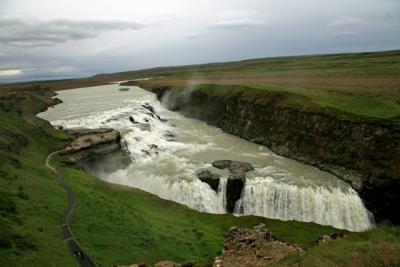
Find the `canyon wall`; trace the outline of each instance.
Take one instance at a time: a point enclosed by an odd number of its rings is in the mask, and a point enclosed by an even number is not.
[[[373,212],[378,222],[388,220],[396,224],[400,223],[400,214],[396,212],[400,204],[400,148],[400,125],[393,122],[386,121],[368,120],[360,118],[346,118],[337,114],[322,110],[304,110],[284,104],[290,94],[279,92],[269,92],[267,96],[264,92],[262,102],[256,93],[250,97],[239,91],[233,91],[229,93],[217,94],[211,90],[194,90],[190,92],[171,90],[167,87],[152,89],[170,110],[178,110],[185,115],[203,120],[220,128],[225,131],[256,143],[264,145],[280,155],[292,158],[304,163],[312,165],[329,172],[352,185],[359,193],[368,209]]]

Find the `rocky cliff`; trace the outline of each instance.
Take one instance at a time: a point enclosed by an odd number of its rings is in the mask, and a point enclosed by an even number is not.
[[[89,173],[95,175],[98,173],[111,173],[118,169],[122,169],[129,165],[131,161],[129,155],[121,146],[121,137],[118,131],[111,129],[83,129],[79,130],[70,130],[69,133],[74,139],[71,143],[65,150],[63,153],[64,157],[62,162],[83,169]]]
[[[152,89],[168,108],[179,111],[183,114],[203,120],[220,128],[227,132],[266,146],[278,154],[312,165],[332,173],[353,186],[359,193],[368,209],[372,211],[378,221],[388,219],[394,223],[400,223],[400,214],[394,211],[400,206],[400,137],[400,126],[394,122],[386,121],[376,121],[351,117],[324,109],[302,109],[289,104],[287,100],[294,96],[287,93],[275,92],[263,93],[262,97],[256,93],[248,94],[235,90],[231,92],[222,94],[212,90],[197,89],[190,92],[178,91],[166,87]]]

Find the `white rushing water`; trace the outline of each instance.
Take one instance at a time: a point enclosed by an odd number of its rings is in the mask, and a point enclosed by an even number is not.
[[[54,126],[62,126],[67,129],[82,128],[113,128],[120,131],[127,149],[130,153],[133,161],[130,166],[112,173],[95,173],[101,178],[110,182],[139,188],[164,198],[178,202],[200,211],[214,213],[225,213],[226,199],[225,194],[228,171],[215,169],[210,164],[215,160],[228,159],[251,163],[255,169],[247,173],[245,185],[241,198],[236,204],[235,211],[237,215],[250,214],[285,220],[296,220],[317,223],[355,231],[361,231],[373,227],[373,219],[357,194],[350,186],[333,176],[314,167],[302,164],[293,160],[276,155],[266,148],[226,133],[217,128],[200,121],[188,118],[163,108],[154,95],[137,87],[129,87],[130,91],[119,91],[118,83],[72,90],[58,91],[58,97],[64,102],[38,115],[50,121]],[[196,175],[197,170],[206,168],[211,169],[223,177],[216,193],[209,185],[200,181]],[[149,103],[164,121],[151,114],[142,104]],[[129,120],[130,115],[138,123],[134,124]]]

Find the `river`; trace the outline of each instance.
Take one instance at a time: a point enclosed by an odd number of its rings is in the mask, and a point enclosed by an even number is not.
[[[199,211],[213,213],[226,213],[225,204],[225,188],[222,182],[217,192],[211,189],[209,185],[200,181],[195,174],[202,169],[211,169],[222,176],[221,182],[226,180],[228,173],[214,168],[210,164],[215,160],[233,160],[247,162],[253,165],[255,169],[246,173],[246,181],[242,195],[235,207],[235,215],[256,215],[284,220],[294,220],[317,223],[355,231],[362,231],[373,227],[373,219],[371,213],[366,209],[356,191],[347,184],[334,176],[318,169],[275,154],[265,147],[226,133],[220,129],[198,120],[185,117],[178,113],[168,110],[161,105],[154,94],[134,86],[123,86],[129,91],[121,91],[118,83],[99,86],[59,91],[57,96],[64,102],[38,115],[47,120],[56,127],[61,126],[67,129],[86,128],[113,128],[121,132],[123,142],[133,161],[126,169],[121,169],[111,173],[95,172],[97,176],[107,181],[141,189],[157,195],[162,198],[181,203]],[[160,116],[161,120],[144,107],[146,103],[154,108],[156,114]],[[133,118],[137,123],[132,123],[129,117]]]

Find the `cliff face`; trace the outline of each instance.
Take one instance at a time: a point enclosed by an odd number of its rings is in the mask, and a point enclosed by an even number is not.
[[[400,126],[389,122],[378,122],[363,120],[350,120],[331,115],[327,112],[304,111],[283,104],[288,95],[284,93],[272,93],[268,100],[260,101],[255,97],[250,98],[244,97],[239,93],[217,95],[205,90],[194,90],[189,97],[185,94],[172,91],[164,88],[154,90],[160,99],[167,97],[167,106],[171,109],[178,110],[186,115],[203,120],[220,128],[225,131],[256,143],[263,144],[278,154],[312,165],[332,173],[353,186],[359,193],[368,209],[373,212],[377,220],[388,219],[397,224],[400,223],[400,215],[394,211],[400,206],[400,151]]]
[[[95,175],[98,173],[111,173],[119,169],[124,168],[129,165],[131,161],[128,153],[123,150],[120,142],[121,138],[120,134],[118,131],[110,129],[91,129],[89,130],[83,130],[69,131],[70,134],[74,139],[64,152],[64,163],[83,169],[89,173]]]

